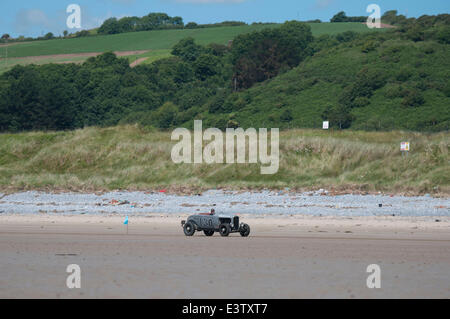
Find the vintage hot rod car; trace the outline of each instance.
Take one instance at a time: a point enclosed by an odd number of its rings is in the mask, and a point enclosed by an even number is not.
[[[206,236],[212,236],[215,232],[219,232],[221,236],[227,236],[231,233],[239,232],[241,236],[246,237],[250,234],[250,226],[247,224],[239,222],[239,217],[235,215],[236,216],[223,215],[207,214],[190,215],[185,222],[185,220],[181,221],[185,236],[190,236],[194,235],[195,231],[203,231]]]

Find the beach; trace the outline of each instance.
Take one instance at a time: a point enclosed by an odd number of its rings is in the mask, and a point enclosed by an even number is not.
[[[238,234],[222,237],[217,233],[211,238],[198,232],[192,237],[185,237],[180,224],[189,214],[170,214],[158,213],[129,217],[128,235],[123,216],[93,214],[89,215],[40,213],[30,214],[2,213],[0,217],[0,298],[263,298],[450,298],[450,217],[424,216],[420,217],[382,216],[315,216],[299,214],[290,216],[240,214],[241,220],[251,225],[251,235],[245,239]],[[67,267],[71,264],[78,264],[81,270],[81,288],[70,289],[66,287]],[[381,268],[381,288],[368,289],[366,282],[368,277],[367,266],[375,263]]]

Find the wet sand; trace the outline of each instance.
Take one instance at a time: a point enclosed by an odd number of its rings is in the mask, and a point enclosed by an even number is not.
[[[163,215],[131,218],[127,236],[122,217],[106,216],[61,216],[43,214],[39,215],[0,215],[0,298],[309,298],[450,298],[450,218],[430,218],[364,217],[349,218],[301,216],[282,217],[242,216],[242,220],[251,225],[251,236],[243,239],[238,233],[222,239],[217,233],[212,237],[206,237],[200,232],[191,237],[184,237],[179,221],[187,216]],[[77,263],[81,269],[81,289],[68,289],[66,285],[66,266]],[[369,289],[366,285],[367,274],[366,269],[369,264],[378,264],[381,268],[381,289]]]

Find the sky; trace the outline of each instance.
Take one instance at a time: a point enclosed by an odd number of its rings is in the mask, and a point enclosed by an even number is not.
[[[366,9],[368,5],[373,3],[379,5],[382,13],[394,9],[408,17],[418,17],[424,14],[432,15],[442,13],[450,13],[450,0],[333,0],[68,0],[41,0],[37,1],[13,0],[1,0],[0,7],[0,34],[9,33],[13,38],[21,35],[34,37],[43,35],[50,31],[59,36],[65,30],[71,32],[98,27],[106,19],[111,17],[142,16],[152,12],[164,12],[172,16],[182,16],[185,23],[193,21],[199,23],[212,23],[228,20],[243,21],[248,23],[257,22],[283,22],[289,20],[304,20],[320,19],[327,22],[336,12],[345,11],[348,16],[367,16]],[[81,8],[81,29],[69,29],[65,23],[69,14],[65,11],[70,4],[78,4]]]

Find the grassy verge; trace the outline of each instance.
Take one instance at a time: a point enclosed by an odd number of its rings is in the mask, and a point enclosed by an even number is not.
[[[416,194],[428,193],[446,196],[450,195],[449,133],[427,134],[407,132],[377,132],[302,130],[292,130],[281,132],[280,145],[280,169],[276,175],[261,175],[259,164],[174,164],[169,156],[174,142],[170,142],[170,132],[161,132],[137,126],[120,126],[110,128],[90,128],[66,132],[36,132],[12,134],[0,134],[0,190],[7,191],[36,189],[51,190],[96,191],[121,189],[136,190],[156,189],[161,187],[177,190],[221,187],[234,189],[261,188],[279,189],[286,187],[294,189],[313,189],[324,188],[339,191],[353,191]],[[402,157],[399,148],[401,141],[410,141],[412,149],[408,157]]]

